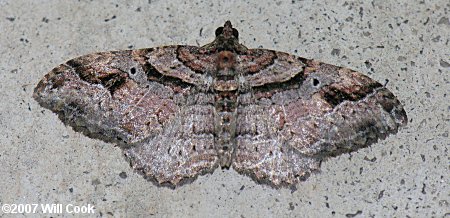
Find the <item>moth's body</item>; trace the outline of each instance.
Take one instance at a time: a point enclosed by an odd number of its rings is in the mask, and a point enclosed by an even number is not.
[[[212,88],[213,87],[215,94],[215,114],[214,112],[215,120],[215,145],[218,152],[220,165],[227,168],[231,165],[233,153],[235,149],[236,122],[237,108],[237,96],[239,87],[238,76],[235,70],[235,56],[232,52],[226,51],[220,51],[217,56],[217,70],[213,75],[214,79]]]
[[[212,72],[208,72],[212,78],[211,90],[214,94],[214,144],[218,154],[219,164],[222,168],[229,168],[232,162],[233,154],[235,150],[236,144],[235,138],[236,134],[237,97],[239,90],[243,90],[239,82],[239,72],[236,71],[236,51],[244,51],[248,49],[237,41],[237,31],[233,29],[231,23],[227,21],[223,28],[217,28],[215,41],[202,47],[215,59],[215,67]]]
[[[274,186],[293,185],[319,170],[320,164],[324,159],[367,146],[397,131],[407,123],[406,113],[400,103],[391,92],[377,82],[352,70],[298,57],[281,52],[263,49],[248,49],[238,42],[238,34],[229,21],[216,30],[216,40],[202,47],[179,45],[124,51],[96,53],[75,58],[53,69],[36,87],[34,97],[43,106],[57,113],[64,122],[86,135],[119,145],[134,168],[150,180],[162,185],[176,186],[203,173],[211,172],[219,166],[226,168],[232,167],[240,173],[249,175],[258,182],[268,183]]]

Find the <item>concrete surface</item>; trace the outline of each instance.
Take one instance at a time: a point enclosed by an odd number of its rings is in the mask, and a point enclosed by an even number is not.
[[[423,1],[415,0],[364,1],[306,0],[272,1],[180,1],[147,0],[114,2],[110,1],[0,0],[0,106],[0,204],[54,204],[95,205],[95,213],[85,217],[139,216],[170,217],[390,217],[448,217],[450,212],[449,122],[450,118],[449,94],[450,56],[450,2],[446,0]],[[132,171],[122,156],[120,150],[112,145],[88,138],[63,125],[56,115],[38,105],[31,97],[35,85],[49,70],[68,59],[93,52],[174,44],[204,44],[213,40],[214,30],[229,18],[240,32],[241,42],[250,47],[263,47],[287,52],[358,70],[387,85],[404,104],[410,123],[397,134],[368,148],[332,159],[322,165],[322,172],[297,186],[298,190],[292,193],[289,189],[276,190],[259,184],[230,170],[203,176],[194,182],[174,190],[157,187]],[[0,216],[71,216],[66,212],[59,214],[5,214],[0,211]]]

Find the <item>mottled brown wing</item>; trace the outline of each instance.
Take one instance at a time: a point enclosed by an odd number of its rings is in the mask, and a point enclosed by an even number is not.
[[[41,80],[34,92],[34,98],[43,106],[58,114],[60,119],[66,124],[88,136],[117,144],[124,149],[124,153],[130,160],[132,167],[140,171],[150,179],[160,184],[176,185],[185,179],[194,178],[199,174],[213,170],[216,166],[217,155],[213,145],[213,96],[199,92],[197,87],[202,85],[204,75],[193,77],[188,74],[195,74],[177,59],[176,51],[180,46],[169,46],[159,48],[99,53],[82,56],[71,60],[55,68]]]
[[[244,74],[244,79],[251,87],[252,91],[239,96],[238,101],[236,136],[237,145],[233,167],[238,172],[249,175],[258,182],[268,183],[275,186],[296,184],[298,181],[306,179],[311,173],[318,170],[323,159],[346,152],[350,152],[369,145],[397,131],[400,126],[406,125],[407,119],[406,114],[400,103],[393,94],[379,83],[357,72],[348,69],[301,58],[278,52],[274,52],[273,62],[278,63],[279,67],[265,67],[255,70],[261,77],[256,74]],[[271,80],[267,80],[267,76],[262,75],[274,75]],[[270,52],[266,50],[249,53]],[[281,69],[289,69],[288,73]],[[247,66],[249,63],[240,63]]]

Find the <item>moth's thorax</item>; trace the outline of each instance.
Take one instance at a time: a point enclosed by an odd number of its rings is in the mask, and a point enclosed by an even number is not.
[[[234,71],[236,63],[236,54],[230,51],[222,51],[218,53],[216,63],[217,65],[218,75],[227,75],[234,74]]]
[[[236,64],[236,54],[232,52],[228,51],[222,51],[217,54],[216,63],[216,70],[213,75],[214,79],[214,87],[213,85],[214,90],[219,92],[226,91],[237,91],[239,83],[237,79]]]
[[[215,145],[219,155],[219,164],[223,167],[229,167],[231,163],[232,157],[235,149],[236,121],[236,115],[238,80],[236,69],[236,53],[229,51],[222,51],[217,54],[216,63],[216,71],[214,75],[215,110]]]

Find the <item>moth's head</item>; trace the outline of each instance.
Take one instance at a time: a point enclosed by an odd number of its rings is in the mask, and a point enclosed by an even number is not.
[[[232,25],[230,21],[226,21],[223,27],[220,27],[216,29],[215,34],[216,37],[213,43],[212,42],[214,48],[220,51],[224,50],[235,51],[241,50],[242,45],[239,44],[238,37],[239,33],[236,29],[232,27]]]
[[[238,31],[234,28],[233,28],[231,23],[230,21],[226,21],[223,27],[220,27],[216,29],[215,34],[216,38],[221,38],[224,40],[238,40],[238,35],[239,35]]]
[[[240,53],[246,52],[247,48],[239,43],[238,37],[239,35],[238,31],[234,28],[233,28],[231,23],[230,21],[226,21],[223,27],[220,27],[216,29],[215,34],[215,40],[212,42],[201,47],[204,49],[208,49],[212,52],[229,51]]]

